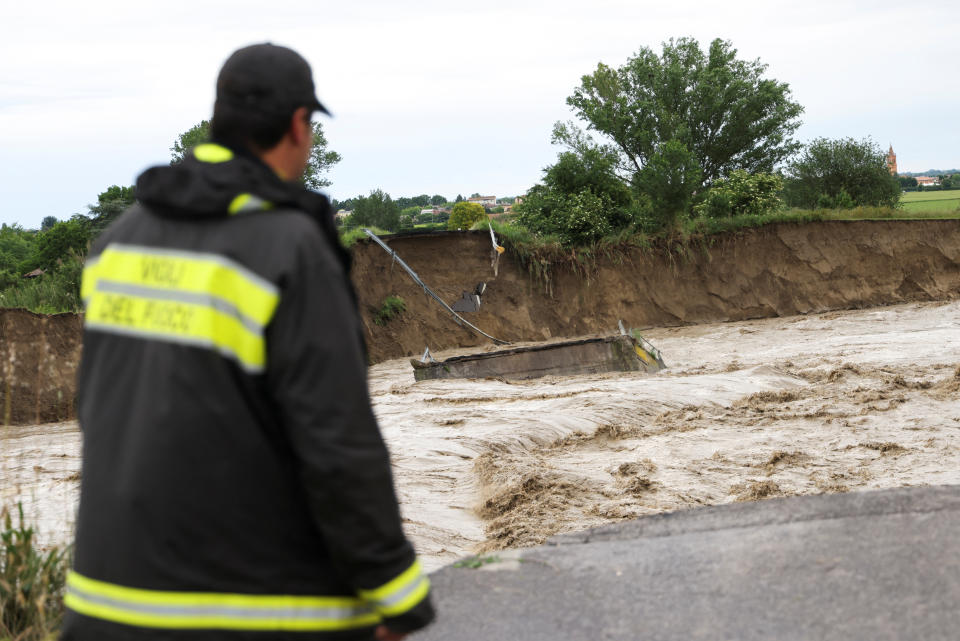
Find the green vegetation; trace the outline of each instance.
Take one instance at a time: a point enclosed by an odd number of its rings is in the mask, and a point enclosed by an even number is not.
[[[765,77],[766,66],[757,61],[739,60],[730,42],[715,39],[705,52],[694,38],[682,38],[664,43],[660,55],[645,46],[618,69],[600,63],[594,73],[582,77],[581,84],[566,101],[587,127],[585,131],[573,123],[556,123],[552,142],[568,147],[552,166],[546,168],[543,184],[535,186],[517,207],[518,223],[538,234],[556,235],[565,246],[577,246],[596,242],[610,234],[653,233],[663,230],[677,231],[697,206],[714,217],[770,212],[780,204],[770,193],[776,181],[769,175],[801,146],[791,138],[800,124],[801,106],[792,101],[788,85]],[[719,188],[708,203],[711,186]]]
[[[784,194],[787,205],[806,208],[851,208],[857,206],[882,206],[897,207],[902,189],[897,179],[891,175],[886,164],[886,155],[876,144],[869,140],[858,141],[851,138],[836,140],[819,138],[812,141],[799,156],[795,158],[787,165]]]
[[[402,313],[406,311],[406,303],[400,296],[387,296],[383,301],[380,308],[374,315],[373,322],[379,326],[384,326]]]
[[[494,556],[474,556],[458,561],[453,564],[454,568],[478,569],[486,565],[500,562],[501,559],[497,556],[493,555]]]
[[[80,298],[80,286],[83,267],[83,255],[72,251],[61,259],[57,266],[41,276],[29,279],[18,279],[0,292],[0,308],[24,308],[36,313],[49,314],[68,312],[79,312],[82,308],[82,302]]]
[[[453,205],[450,217],[447,223],[447,228],[451,230],[464,229],[470,229],[475,223],[484,221],[488,218],[483,206],[477,203],[474,203],[462,201]]]
[[[743,216],[759,216],[778,210],[781,206],[780,193],[784,183],[779,175],[764,173],[750,174],[742,170],[733,170],[729,178],[717,180],[708,192],[703,202],[694,209],[696,215],[715,219],[719,218]]]
[[[393,232],[398,231],[400,226],[400,207],[391,199],[390,195],[379,189],[374,189],[368,196],[354,198],[353,212],[344,223],[344,227],[370,227],[374,226]]]
[[[23,229],[17,226],[0,226],[0,307],[11,308],[23,308],[38,313],[52,313],[73,312],[81,310],[80,285],[83,262],[91,237],[91,229],[98,219],[76,216],[68,221],[58,222],[44,231],[37,232]],[[23,275],[39,268],[45,271],[41,275],[27,279]]]
[[[63,615],[63,594],[69,561],[67,552],[58,548],[42,551],[36,545],[33,528],[25,527],[22,506],[18,504],[19,525],[14,527],[9,509],[5,508],[0,512],[0,597],[0,638],[21,641],[42,641],[55,638]]]
[[[345,231],[340,234],[340,239],[343,246],[349,249],[358,241],[367,237],[367,236],[363,228],[356,227]],[[379,236],[388,234],[392,232],[373,226],[367,228],[375,234]]]

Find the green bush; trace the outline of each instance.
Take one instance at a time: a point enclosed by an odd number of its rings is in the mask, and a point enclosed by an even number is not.
[[[454,205],[447,223],[448,230],[469,229],[477,222],[488,220],[488,216],[481,204],[462,201]]]
[[[817,203],[817,209],[852,209],[858,206],[848,192],[843,188],[840,189],[836,196],[832,197],[828,194],[822,193],[818,196]]]
[[[898,207],[901,195],[901,186],[896,177],[892,176],[886,163],[886,153],[869,139],[860,141],[850,138],[834,140],[819,138],[810,142],[804,151],[787,164],[784,196],[788,206],[805,208],[849,208],[857,206],[879,206]]]
[[[3,528],[0,532],[0,625],[0,638],[7,638],[18,641],[39,641],[51,638],[58,630],[63,614],[63,594],[69,561],[67,551],[57,548],[42,552],[36,547],[33,528],[25,527],[22,505],[18,504],[19,525],[14,528],[9,509],[4,508],[0,513]]]
[[[362,239],[368,238],[363,228],[358,227],[354,227],[349,229],[344,229],[340,235],[341,244],[346,248],[350,248],[358,241]],[[370,231],[379,236],[389,234],[392,232],[376,227],[367,227]]]
[[[383,301],[381,306],[374,316],[374,323],[379,326],[383,326],[398,316],[406,310],[406,305],[404,300],[398,296],[387,296]]]
[[[764,173],[751,174],[742,170],[734,170],[728,178],[716,181],[707,194],[703,202],[693,209],[697,215],[713,218],[747,215],[760,215],[779,209],[782,205],[779,194],[783,186],[782,178],[774,174]]]
[[[0,292],[0,308],[22,308],[38,313],[49,314],[81,311],[80,287],[83,267],[83,258],[71,250],[58,265],[41,276],[30,279],[17,278],[15,283]]]
[[[24,274],[39,268],[49,270],[72,253],[85,256],[91,238],[88,221],[82,217],[76,217],[71,220],[57,223],[47,231],[38,234],[35,251],[18,266],[20,273]]]

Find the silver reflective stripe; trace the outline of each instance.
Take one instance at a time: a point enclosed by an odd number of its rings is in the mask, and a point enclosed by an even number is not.
[[[257,334],[262,334],[265,326],[245,315],[234,305],[229,301],[210,294],[177,290],[171,290],[116,282],[100,278],[97,283],[96,290],[107,293],[121,294],[145,298],[211,307],[222,313],[230,316],[236,319],[250,331]]]
[[[162,257],[178,258],[191,261],[202,260],[220,265],[236,272],[259,287],[274,295],[279,295],[278,287],[241,264],[226,257],[218,254],[183,250],[169,249],[118,243],[111,243],[108,248],[119,251],[136,253]]]
[[[107,324],[89,320],[85,320],[85,326],[102,332],[160,341],[194,347],[207,348],[235,361],[242,369],[252,374],[258,374],[264,371],[264,367],[246,363],[234,352],[226,347],[218,345],[211,340],[206,338],[159,332],[137,328]]]
[[[419,577],[404,588],[388,597],[383,599],[377,599],[376,604],[382,608],[386,609],[399,603],[411,594],[421,587],[421,585],[428,579],[420,573]]]

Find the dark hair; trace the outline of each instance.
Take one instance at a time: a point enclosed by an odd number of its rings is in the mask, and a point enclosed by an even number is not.
[[[211,123],[211,137],[214,141],[233,146],[242,146],[253,151],[265,151],[275,146],[283,137],[290,125],[290,119],[297,107],[270,112],[242,107],[227,101],[217,100],[214,106],[214,111]]]

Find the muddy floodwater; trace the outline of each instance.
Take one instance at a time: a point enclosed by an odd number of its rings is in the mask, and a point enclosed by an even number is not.
[[[375,409],[392,454],[405,525],[430,570],[470,553],[537,544],[551,535],[657,512],[781,496],[960,482],[960,302],[915,304],[783,318],[649,330],[643,334],[662,350],[669,369],[652,376],[636,373],[547,378],[515,383],[498,380],[451,380],[415,382],[406,359],[378,364],[369,371]],[[67,541],[72,526],[79,468],[79,438],[74,424],[0,429],[0,501],[20,500],[46,542]]]

